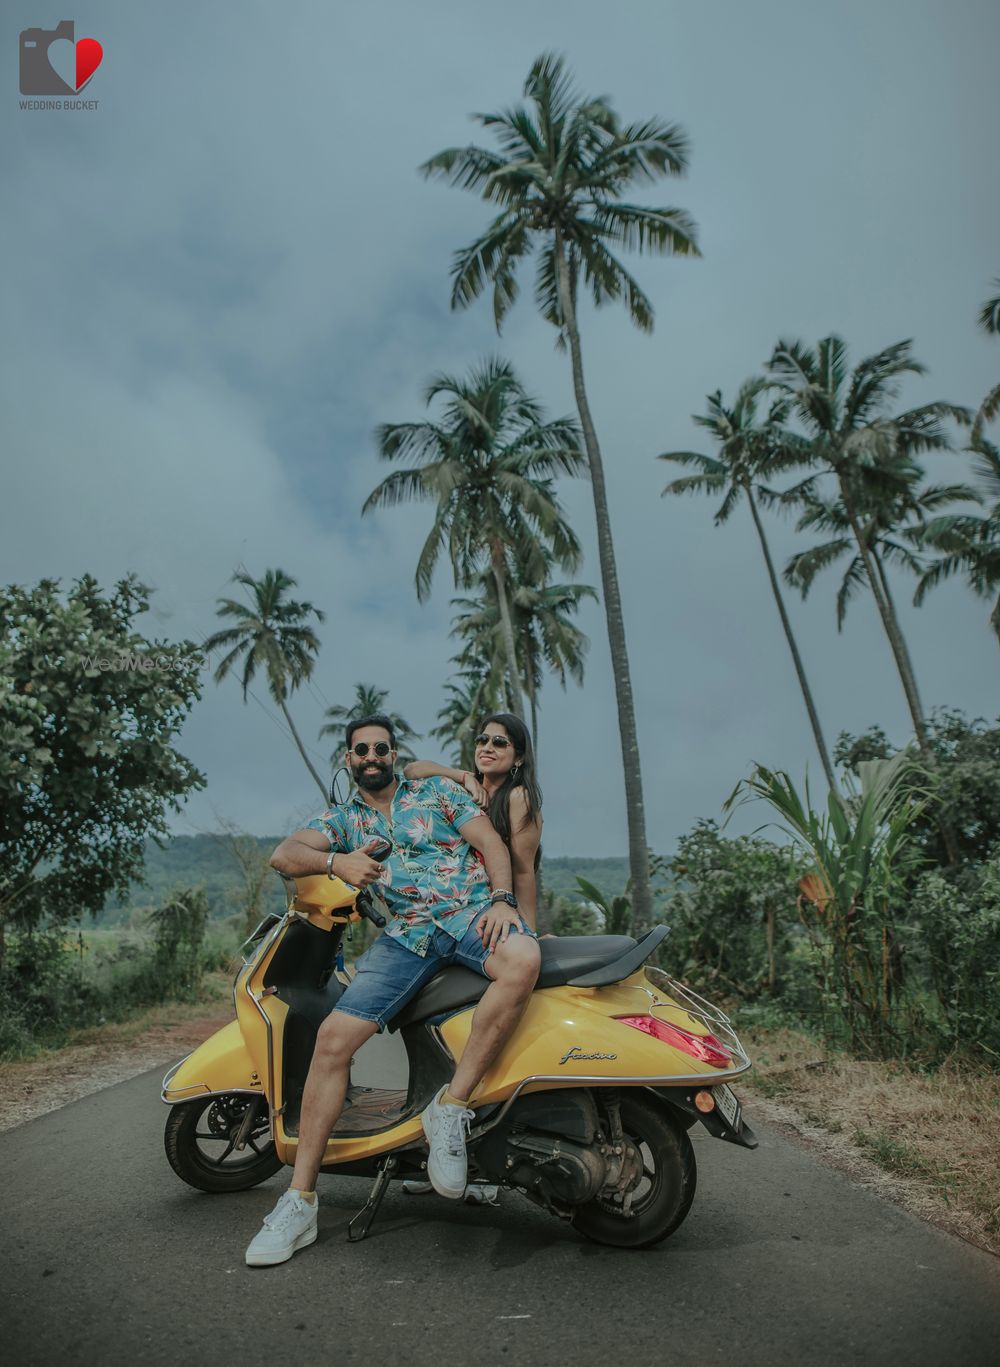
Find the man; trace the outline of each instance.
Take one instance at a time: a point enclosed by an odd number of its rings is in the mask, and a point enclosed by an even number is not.
[[[269,863],[281,873],[295,878],[325,872],[359,888],[377,882],[392,916],[385,932],[359,960],[355,977],[319,1030],[303,1095],[297,1152],[290,1190],[284,1193],[247,1250],[246,1263],[262,1267],[283,1262],[317,1239],[316,1177],[345,1098],[352,1057],[363,1044],[389,1022],[445,964],[459,962],[492,980],[475,1011],[470,1036],[451,1083],[428,1104],[421,1119],[429,1144],[428,1177],[438,1193],[457,1199],[465,1193],[467,1174],[465,1135],[474,1113],[468,1105],[471,1094],[516,1027],[537,979],[541,959],[536,939],[518,918],[509,852],[489,820],[465,791],[446,778],[397,779],[395,739],[390,719],[379,714],[348,723],[346,760],[358,789],[350,802],[326,811],[279,845]],[[379,863],[368,853],[386,840],[392,851]]]

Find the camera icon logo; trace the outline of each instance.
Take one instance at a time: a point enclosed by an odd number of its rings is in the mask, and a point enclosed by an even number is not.
[[[54,29],[32,28],[20,32],[20,91],[23,96],[71,96],[77,94],[87,85],[103,59],[103,49],[98,41],[90,37],[75,41],[75,21],[63,20]]]

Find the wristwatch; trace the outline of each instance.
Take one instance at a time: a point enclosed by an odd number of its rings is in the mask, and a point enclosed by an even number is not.
[[[491,894],[490,903],[494,904],[501,901],[514,909],[518,909],[518,902],[516,896],[510,891],[503,889],[496,889]]]

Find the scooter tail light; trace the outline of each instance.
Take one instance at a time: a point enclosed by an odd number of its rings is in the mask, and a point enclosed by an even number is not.
[[[712,1034],[698,1035],[649,1015],[616,1017],[620,1022],[661,1041],[712,1067],[723,1068],[731,1066],[734,1057],[727,1046]]]

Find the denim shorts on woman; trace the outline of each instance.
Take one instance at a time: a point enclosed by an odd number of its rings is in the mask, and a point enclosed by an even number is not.
[[[489,951],[472,925],[458,941],[442,929],[436,929],[425,957],[418,955],[392,937],[382,935],[357,961],[355,975],[333,1010],[379,1025],[381,1031],[417,995],[423,986],[442,969],[451,965],[464,966],[488,977],[485,966]],[[521,921],[522,931],[534,940],[535,934]]]

